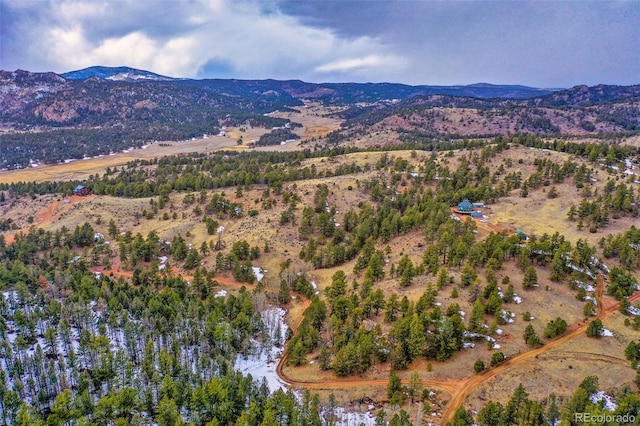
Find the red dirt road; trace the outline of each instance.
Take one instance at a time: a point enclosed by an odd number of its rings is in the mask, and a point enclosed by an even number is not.
[[[582,324],[575,324],[571,327],[569,332],[550,341],[542,346],[517,355],[508,359],[497,366],[487,370],[480,374],[468,378],[461,388],[454,393],[443,414],[441,424],[445,424],[452,421],[456,410],[461,406],[468,395],[478,386],[491,378],[512,367],[523,363],[554,348],[559,347],[575,338],[584,334],[590,322]],[[604,281],[601,275],[597,276],[596,296],[597,316],[592,320],[599,319],[603,319],[619,309],[619,302],[604,299]],[[632,301],[640,298],[640,292],[637,292],[628,299]],[[596,353],[598,358],[603,356]]]
[[[479,374],[460,380],[423,380],[424,386],[439,388],[449,393],[451,397],[442,415],[441,424],[445,424],[452,421],[456,411],[464,402],[472,391],[485,382],[513,367],[523,364],[536,357],[562,345],[584,334],[590,322],[581,322],[570,325],[568,332],[552,340],[541,346],[513,356],[497,366],[490,368]],[[292,386],[308,389],[325,390],[367,386],[384,386],[388,385],[388,379],[361,379],[353,378],[335,379],[328,381],[307,381],[295,380],[286,376],[283,369],[286,362],[286,355],[281,358],[277,368],[277,373],[284,382]],[[619,302],[604,297],[604,281],[601,275],[597,275],[596,300],[597,314],[593,319],[603,319],[619,309]],[[581,353],[575,355],[588,360],[600,360],[620,364],[626,364],[625,360],[600,354]],[[629,297],[630,302],[640,299],[640,291]]]

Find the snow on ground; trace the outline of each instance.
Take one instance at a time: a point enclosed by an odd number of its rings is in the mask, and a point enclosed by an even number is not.
[[[522,298],[520,296],[514,295],[513,300],[513,302],[517,304],[521,304],[522,302]]]
[[[287,388],[285,382],[280,379],[276,372],[278,361],[283,354],[284,348],[284,337],[288,328],[285,321],[286,310],[276,307],[270,307],[261,313],[262,318],[265,326],[265,333],[268,339],[263,343],[254,340],[254,347],[251,354],[247,356],[240,354],[237,356],[234,368],[245,375],[251,374],[252,378],[259,383],[265,378],[271,392],[280,389],[286,392]]]
[[[606,337],[612,337],[615,335],[610,330],[606,329],[602,329],[601,334],[601,336]]]
[[[216,298],[221,297],[226,297],[227,295],[227,291],[223,289],[222,289],[215,293],[215,296]]]
[[[512,312],[507,312],[507,311],[503,309],[501,313],[501,316],[505,322],[509,323],[513,323],[516,315]]]
[[[495,342],[495,340],[493,337],[479,333],[470,332],[468,331],[464,331],[463,335],[465,336],[463,337],[482,339]]]
[[[576,280],[572,281],[579,287],[584,289],[585,291],[590,292],[595,292],[595,287],[589,284]]]
[[[612,396],[608,395],[603,391],[598,391],[590,396],[590,401],[597,404],[604,399],[604,409],[608,411],[615,411],[617,408],[617,404],[614,402]]]
[[[342,407],[337,407],[334,411],[334,420],[333,424],[337,426],[375,426],[375,418],[369,411],[361,412],[351,411],[347,411]],[[328,413],[323,413],[324,415]]]
[[[264,273],[267,272],[260,267],[258,267],[254,266],[253,268],[252,266],[253,273],[256,278],[256,279],[259,283],[264,277]]]
[[[259,383],[265,380],[271,392],[281,389],[286,392],[288,389],[286,384],[277,374],[277,365],[284,351],[285,336],[288,328],[285,319],[286,311],[278,307],[271,307],[260,313],[265,327],[265,333],[268,338],[265,342],[253,341],[254,345],[252,352],[249,356],[237,355],[234,368],[245,375],[251,374],[252,378]],[[343,407],[336,407],[333,413],[335,420],[334,424],[338,426],[375,426],[375,417],[369,412],[349,411]]]
[[[634,306],[630,306],[627,310],[628,313],[632,315],[636,315],[636,316],[640,315],[640,308]]]

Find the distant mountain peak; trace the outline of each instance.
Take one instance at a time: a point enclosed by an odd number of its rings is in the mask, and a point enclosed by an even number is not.
[[[71,80],[83,80],[92,77],[96,77],[107,80],[116,81],[138,82],[141,81],[169,81],[174,80],[173,78],[154,73],[149,71],[141,70],[124,66],[118,67],[93,66],[84,69],[68,72],[60,75]]]

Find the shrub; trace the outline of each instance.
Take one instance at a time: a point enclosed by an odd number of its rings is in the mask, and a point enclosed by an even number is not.
[[[592,321],[587,328],[586,333],[588,337],[593,337],[598,338],[602,336],[602,332],[604,329],[602,321],[599,319],[595,319],[597,320]]]
[[[495,352],[491,357],[490,365],[492,366],[492,367],[497,365],[504,361],[506,359],[503,353],[501,352]]]

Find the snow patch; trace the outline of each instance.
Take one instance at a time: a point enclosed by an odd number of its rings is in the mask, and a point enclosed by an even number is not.
[[[337,407],[330,412],[324,410],[321,414],[321,416],[330,421],[326,424],[333,424],[337,426],[375,426],[376,423],[373,414],[368,411],[361,412],[353,411],[348,411],[343,407]]]
[[[600,401],[604,400],[604,409],[608,411],[615,411],[617,408],[617,404],[614,402],[612,396],[608,395],[603,391],[598,391],[590,396],[590,401],[595,404],[600,403]]]
[[[256,278],[257,282],[261,282],[264,277],[264,273],[268,271],[264,270],[260,267],[254,267],[256,266],[252,267],[253,273]]]
[[[284,340],[288,327],[285,321],[285,310],[278,307],[271,307],[260,313],[265,326],[265,334],[266,338],[264,342],[253,340],[253,348],[247,356],[239,354],[236,359],[234,369],[246,375],[251,374],[252,378],[259,383],[265,380],[271,392],[281,389],[286,392],[287,388],[285,382],[281,380],[277,374],[277,367],[279,358],[283,355],[284,349]]]
[[[630,306],[627,310],[627,311],[629,314],[637,316],[640,315],[640,308],[634,306]]]

